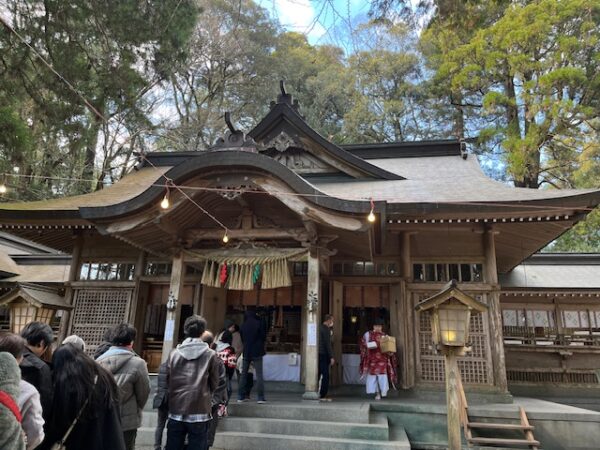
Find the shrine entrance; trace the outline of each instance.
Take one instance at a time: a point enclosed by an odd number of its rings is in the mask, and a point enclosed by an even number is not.
[[[167,304],[169,296],[169,283],[143,282],[140,286],[138,298],[138,304],[142,311],[143,315],[137,329],[143,332],[138,334],[136,345],[142,357],[147,363],[149,372],[157,372],[161,361],[167,314]],[[193,303],[198,294],[199,284],[186,284],[181,299],[181,324],[194,313]],[[183,338],[183,327],[180,328],[177,342],[181,342]]]

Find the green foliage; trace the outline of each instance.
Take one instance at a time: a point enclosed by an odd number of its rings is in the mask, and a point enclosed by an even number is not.
[[[7,155],[9,160],[18,161],[19,157],[30,149],[31,145],[31,136],[26,123],[21,119],[13,108],[8,106],[2,106],[0,109],[0,153]]]
[[[5,28],[0,29],[0,171],[7,172],[16,166],[32,180],[14,178],[8,198],[28,200],[84,192],[100,187],[98,181],[119,179],[134,163],[133,150],[205,150],[224,132],[223,112],[229,111],[241,128],[248,130],[267,113],[270,101],[278,95],[278,80],[285,79],[287,91],[295,96],[308,123],[327,138],[337,143],[382,142],[422,139],[477,137],[476,150],[502,178],[505,171],[518,187],[600,187],[600,4],[595,0],[537,0],[520,3],[506,0],[424,0],[416,3],[399,0],[373,1],[373,19],[359,25],[351,37],[355,50],[351,54],[334,45],[314,45],[302,34],[284,31],[276,19],[253,0],[165,0],[100,2],[45,0],[7,0],[5,10],[16,30],[76,89],[76,93],[42,63],[27,46]],[[599,213],[595,213],[555,243],[553,249],[600,250]],[[428,22],[418,37],[414,25],[426,17]],[[64,177],[64,182],[50,181],[43,176]],[[75,184],[68,178],[90,180]]]
[[[7,28],[0,28],[0,97],[8,97],[27,106],[18,110],[21,121],[27,124],[34,152],[20,159],[21,173],[30,175],[58,174],[65,177],[93,179],[103,179],[119,152],[117,147],[109,149],[109,141],[125,137],[129,139],[148,123],[143,95],[147,90],[168,75],[176,62],[185,56],[187,38],[196,20],[197,10],[194,1],[165,0],[140,3],[134,0],[114,2],[60,1],[56,0],[19,2],[7,1],[6,9],[16,31],[29,46]],[[87,191],[96,187],[96,183],[87,182],[68,186],[68,191]],[[11,154],[22,151],[12,143],[0,153],[0,159],[11,160]],[[66,193],[65,186],[48,186],[41,196]],[[60,78],[37,57],[31,46],[60,74]],[[126,146],[130,155],[134,146]]]
[[[600,81],[600,24],[600,6],[596,1],[582,0],[539,0],[523,4],[512,4],[505,11],[503,16],[488,26],[483,26],[463,43],[436,57],[439,64],[437,79],[472,104],[480,103],[477,113],[483,118],[492,119],[501,124],[495,137],[501,141],[508,170],[513,177],[517,186],[536,188],[545,182],[557,185],[557,181],[548,170],[557,163],[552,158],[552,147],[555,142],[570,140],[572,145],[584,146],[586,122],[599,116],[598,100]]]

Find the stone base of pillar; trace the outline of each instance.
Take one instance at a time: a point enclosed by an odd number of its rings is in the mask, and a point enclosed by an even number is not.
[[[313,400],[318,401],[320,397],[319,398],[319,393],[314,391],[305,391],[305,392],[302,397],[305,400]]]

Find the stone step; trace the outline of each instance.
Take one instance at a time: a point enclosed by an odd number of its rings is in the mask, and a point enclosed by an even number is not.
[[[142,422],[141,426],[144,427],[155,427],[157,423],[158,419],[158,414],[155,409],[152,411],[143,411],[142,416]]]
[[[265,450],[378,450],[382,449],[397,450],[410,450],[410,443],[404,432],[403,438],[393,441],[375,441],[360,439],[348,439],[308,436],[271,434],[238,432],[221,432],[216,434],[215,443],[215,447],[231,450],[254,450],[258,449]]]
[[[218,432],[238,432],[283,435],[294,435],[351,439],[361,439],[383,441],[389,441],[389,430],[387,422],[371,424],[333,422],[266,418],[245,418],[232,416],[219,420]]]
[[[357,423],[367,424],[370,422],[369,407],[369,403],[343,405],[339,403],[297,402],[292,405],[288,404],[279,404],[275,403],[259,404],[252,402],[246,403],[230,403],[228,406],[229,415],[235,417],[244,417],[265,418],[320,421],[330,422]]]
[[[136,438],[136,447],[149,446],[153,446],[154,442],[154,436],[155,426],[147,427],[141,426],[138,430]],[[163,433],[163,445],[167,444],[166,443],[166,439],[167,431],[165,426]]]

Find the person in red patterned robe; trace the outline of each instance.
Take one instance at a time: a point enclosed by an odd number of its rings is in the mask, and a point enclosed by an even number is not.
[[[382,353],[380,346],[380,341],[382,337],[386,335],[383,331],[383,322],[380,318],[374,322],[372,331],[366,332],[363,336],[360,343],[361,356],[360,371],[362,379],[366,376],[366,390],[367,394],[375,394],[375,399],[379,401],[382,397],[386,397],[389,389],[390,381],[394,386],[397,382],[397,373],[396,369],[397,365],[395,353]]]

